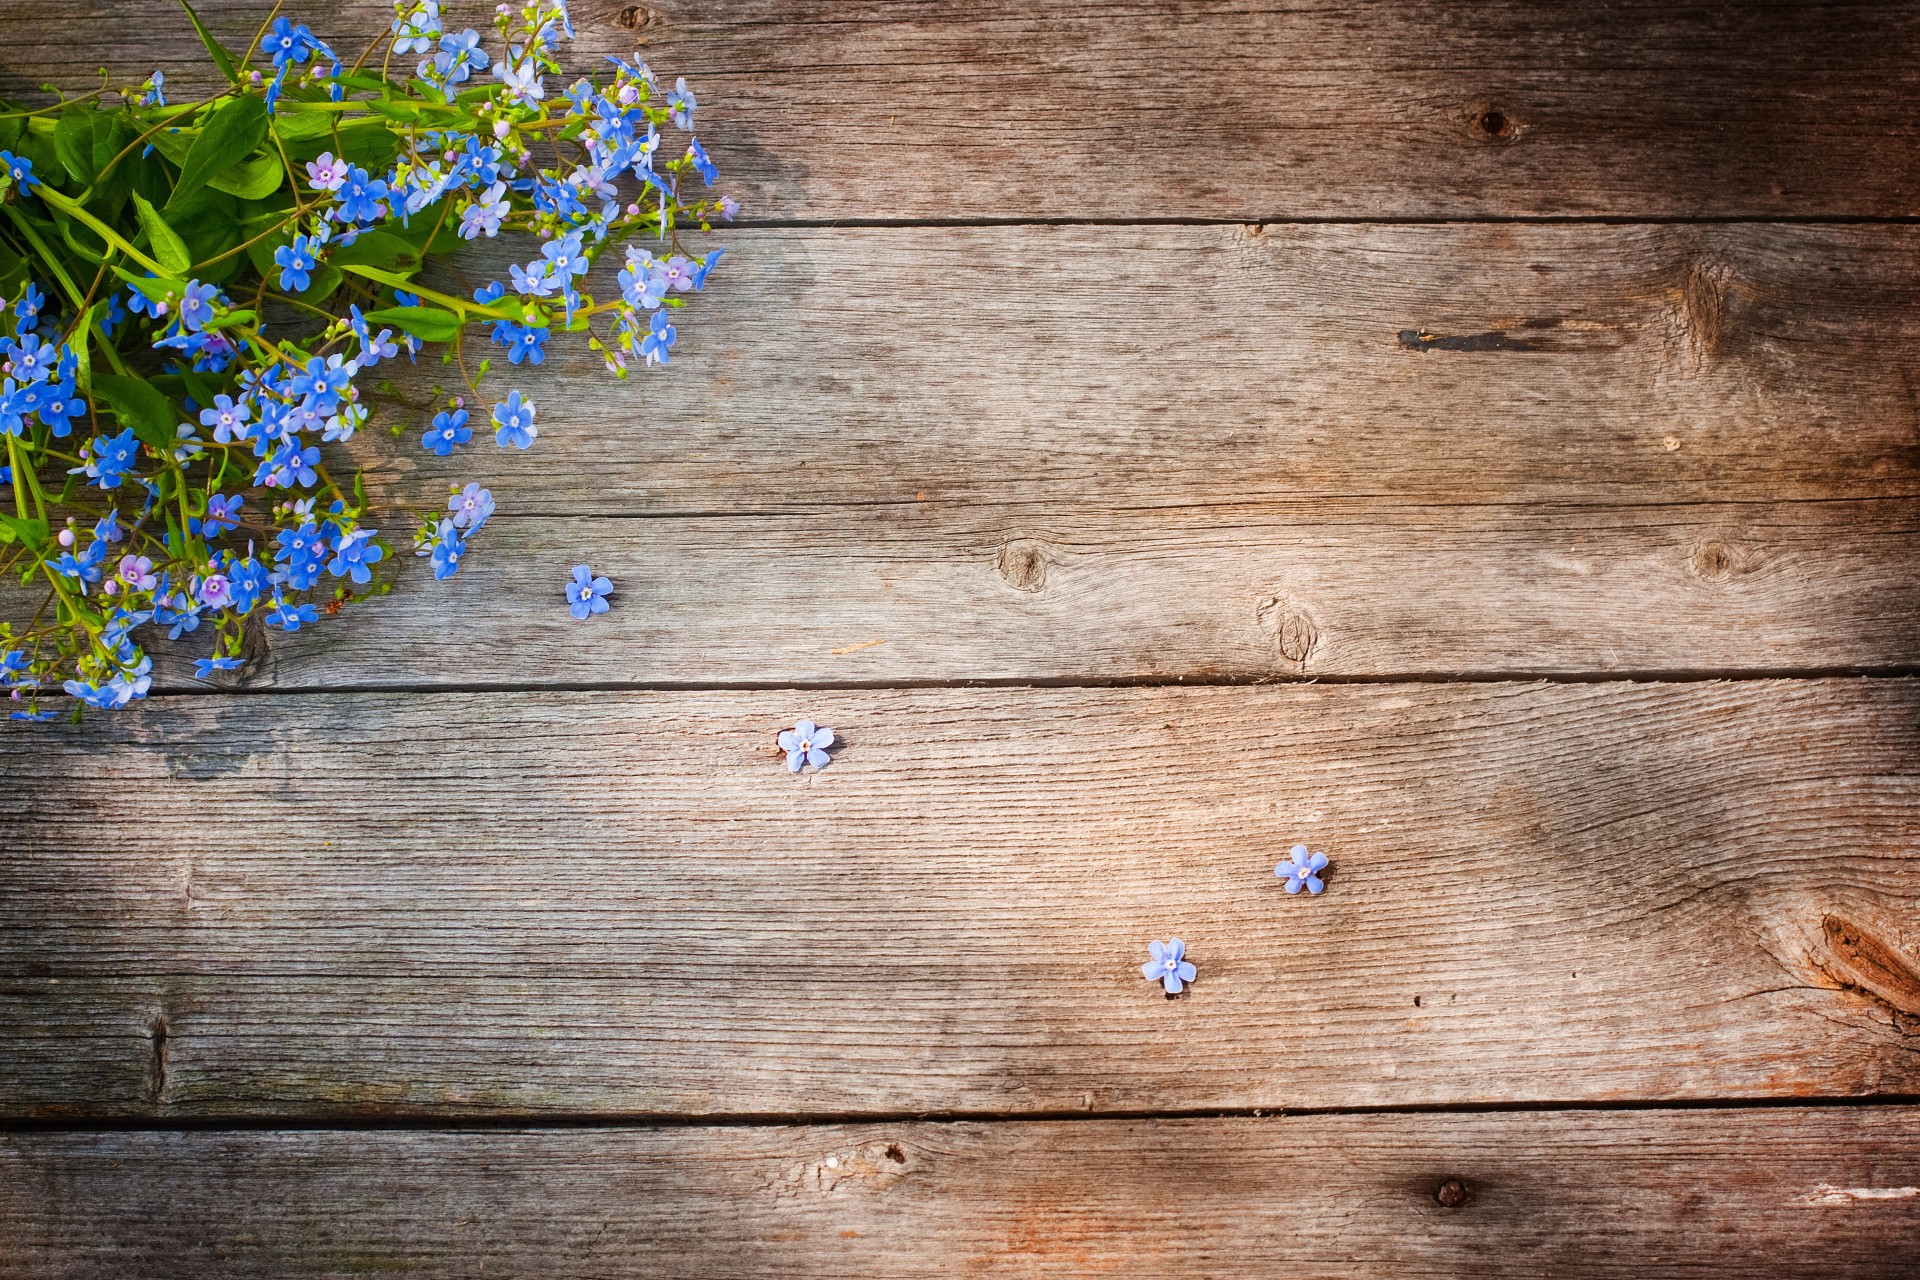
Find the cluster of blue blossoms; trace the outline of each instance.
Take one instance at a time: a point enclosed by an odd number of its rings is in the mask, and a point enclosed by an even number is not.
[[[217,285],[173,277],[143,256],[144,273],[120,270],[127,287],[98,306],[90,298],[50,311],[44,291],[30,283],[0,325],[0,429],[10,444],[0,483],[13,482],[16,533],[28,526],[48,488],[66,487],[59,504],[78,511],[31,553],[51,590],[52,624],[19,630],[0,625],[0,686],[11,690],[16,718],[51,718],[34,699],[56,686],[93,707],[117,708],[148,694],[153,668],[140,636],[213,634],[199,677],[238,667],[248,621],[292,632],[384,585],[373,579],[392,548],[365,523],[366,498],[332,479],[323,447],[348,442],[370,419],[366,374],[441,340],[460,350],[466,324],[485,324],[510,365],[542,363],[553,330],[583,332],[614,375],[668,361],[677,336],[670,314],[703,285],[723,252],[680,253],[677,226],[735,216],[731,197],[682,197],[694,178],[710,189],[718,172],[692,130],[697,103],[683,80],[666,89],[641,62],[616,59],[606,83],[581,79],[549,99],[546,77],[560,70],[552,42],[572,33],[563,0],[532,0],[495,10],[503,52],[489,56],[477,31],[444,31],[437,0],[397,0],[391,49],[421,58],[405,101],[442,103],[463,123],[433,128],[428,110],[389,125],[402,139],[398,158],[378,174],[326,150],[288,175],[297,196],[254,290],[238,305]],[[386,224],[404,228],[421,218],[471,241],[509,231],[538,237],[539,253],[465,297],[445,294],[341,251]],[[305,27],[279,17],[260,40],[272,72],[251,71],[236,92],[254,91],[280,125],[328,102],[353,107],[366,83]],[[159,372],[187,378],[186,419],[171,430],[138,429],[127,387],[110,396],[87,345],[90,325],[100,340],[153,349]],[[443,512],[423,516],[412,546],[439,579],[452,576],[495,505],[484,487],[455,488]],[[265,318],[298,331],[298,297],[329,271],[359,293],[330,323],[285,339],[269,338]],[[435,401],[421,447],[451,457],[475,435],[468,393]],[[516,389],[493,404],[488,421],[499,447],[525,451],[538,437],[535,404]],[[28,159],[0,150],[0,197],[57,199]],[[586,291],[594,265],[606,250],[635,235],[652,245],[625,245],[614,290],[601,301]],[[90,378],[94,399],[108,401],[122,427],[61,445],[95,417],[86,395]],[[139,91],[142,106],[166,109],[165,80],[157,72]],[[492,362],[483,359],[466,392],[475,395]],[[291,302],[285,320],[271,309],[277,297]]]

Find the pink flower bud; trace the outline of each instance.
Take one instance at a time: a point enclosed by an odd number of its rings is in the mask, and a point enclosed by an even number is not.
[[[75,542],[75,536],[73,530],[69,528],[67,529],[62,529],[57,536],[57,541],[61,546],[71,548]]]

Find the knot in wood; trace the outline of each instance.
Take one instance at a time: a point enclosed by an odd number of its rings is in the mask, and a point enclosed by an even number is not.
[[[1458,1179],[1448,1179],[1440,1184],[1434,1194],[1435,1200],[1444,1207],[1455,1208],[1462,1206],[1471,1198],[1471,1191],[1465,1183]]]
[[[630,4],[619,9],[616,19],[618,25],[630,31],[635,31],[660,24],[663,20],[662,15],[642,5]]]
[[[1699,578],[1713,582],[1724,582],[1745,571],[1744,559],[1735,548],[1723,542],[1711,540],[1697,545],[1691,552],[1689,562],[1691,571]]]
[[[1040,592],[1044,585],[1050,560],[1046,544],[1032,538],[1014,538],[1000,548],[996,558],[996,568],[1005,581],[1017,590],[1032,593]]]
[[[1472,135],[1481,142],[1504,143],[1515,140],[1521,131],[1521,126],[1510,112],[1494,105],[1471,110],[1469,130]]]
[[[1256,607],[1256,615],[1262,628],[1272,636],[1282,656],[1291,662],[1304,665],[1318,644],[1320,634],[1314,621],[1303,605],[1285,592],[1263,598]]]

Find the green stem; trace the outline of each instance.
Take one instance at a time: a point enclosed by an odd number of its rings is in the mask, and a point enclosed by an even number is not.
[[[92,229],[111,245],[126,254],[159,277],[166,278],[172,275],[161,264],[144,254],[105,223],[101,221],[72,199],[44,184],[36,194],[45,202],[77,219]]]

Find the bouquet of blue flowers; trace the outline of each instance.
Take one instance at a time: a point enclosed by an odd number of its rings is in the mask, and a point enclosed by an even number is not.
[[[526,450],[537,436],[536,405],[516,390],[498,400],[479,391],[494,361],[468,348],[477,333],[504,348],[509,364],[540,363],[552,332],[581,333],[614,376],[668,360],[676,335],[671,317],[722,256],[686,252],[680,233],[735,216],[734,200],[711,193],[718,171],[692,131],[696,102],[683,79],[667,89],[642,62],[611,59],[611,74],[558,89],[555,41],[573,36],[564,0],[498,5],[490,43],[475,30],[445,31],[437,0],[397,0],[392,29],[349,64],[305,26],[273,13],[243,53],[224,48],[181,2],[226,87],[198,102],[169,102],[163,76],[32,107],[0,102],[0,439],[0,568],[36,591],[14,622],[0,623],[0,680],[21,719],[52,718],[40,695],[63,690],[81,706],[119,707],[145,695],[151,683],[150,637],[210,636],[199,676],[239,666],[248,627],[299,628],[389,585],[379,575],[395,549],[372,527],[362,480],[330,471],[330,448],[368,426],[374,409],[368,373],[433,347],[462,388],[420,411],[423,447],[445,457],[490,426],[499,446]],[[471,483],[421,520],[411,547],[447,578],[494,509],[492,495]],[[538,254],[468,296],[431,269],[436,258],[503,233],[538,237]],[[596,263],[617,249],[621,266],[602,299],[587,291]]]

